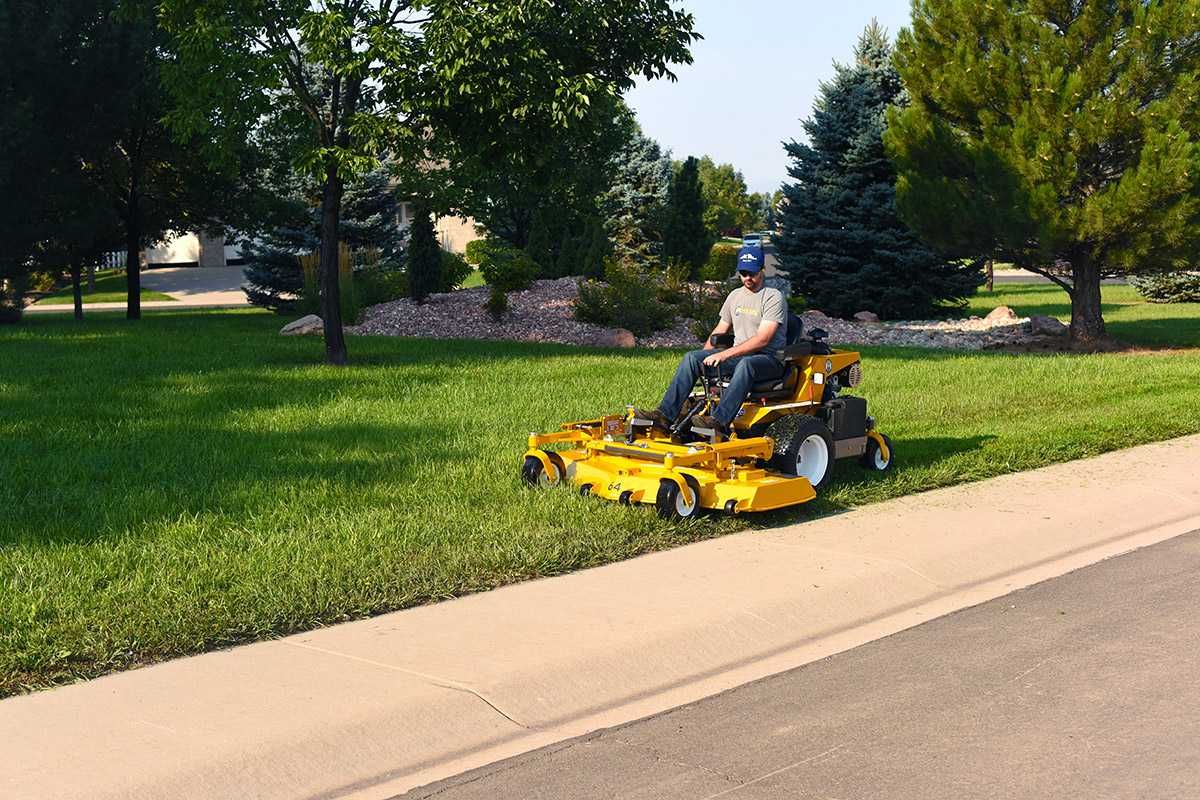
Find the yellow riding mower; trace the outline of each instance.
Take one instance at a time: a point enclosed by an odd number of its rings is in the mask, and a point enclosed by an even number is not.
[[[835,459],[857,457],[865,468],[886,472],[894,458],[889,437],[876,431],[863,397],[837,397],[840,389],[857,387],[862,375],[859,353],[830,349],[824,330],[814,329],[803,339],[801,319],[790,314],[787,329],[787,346],[776,354],[786,367],[781,378],[756,384],[736,415],[727,440],[720,432],[692,425],[693,418],[713,412],[728,381],[707,368],[677,417],[666,431],[628,408],[627,413],[565,423],[558,432],[530,435],[522,469],[523,480],[531,486],[550,486],[569,479],[585,494],[625,503],[653,503],[661,516],[688,519],[705,507],[733,513],[776,509],[813,500],[831,476]],[[712,338],[716,347],[732,346],[732,335]]]

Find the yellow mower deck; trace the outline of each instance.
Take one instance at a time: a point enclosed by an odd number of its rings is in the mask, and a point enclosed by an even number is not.
[[[679,502],[685,510],[694,506],[693,495],[698,492],[700,507],[730,512],[771,510],[809,501],[817,496],[807,478],[783,475],[760,468],[756,462],[770,458],[775,443],[768,437],[751,437],[712,444],[706,443],[681,444],[651,434],[628,443],[624,435],[626,418],[614,416],[565,424],[560,432],[530,435],[527,456],[538,459],[548,484],[569,479],[585,493],[624,503],[657,503],[664,480],[677,485]],[[545,450],[552,445],[569,445],[567,449]]]

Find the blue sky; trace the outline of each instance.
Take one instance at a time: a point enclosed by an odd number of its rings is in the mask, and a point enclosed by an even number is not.
[[[719,163],[730,162],[744,174],[750,191],[774,191],[786,178],[787,160],[780,142],[803,136],[799,120],[810,117],[819,82],[832,76],[832,62],[849,62],[853,46],[862,30],[874,16],[892,37],[909,22],[909,0],[843,0],[834,4],[796,0],[685,0],[680,4],[695,16],[697,30],[706,38],[692,46],[693,64],[676,69],[679,81],[642,82],[626,96],[645,132],[678,157],[708,154]]]

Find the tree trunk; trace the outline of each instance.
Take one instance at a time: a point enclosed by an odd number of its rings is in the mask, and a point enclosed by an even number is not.
[[[131,187],[127,209],[126,228],[127,316],[127,320],[140,320],[141,313],[140,302],[140,216],[136,184]]]
[[[74,317],[76,321],[83,321],[83,310],[81,281],[82,267],[78,260],[72,260],[71,269],[74,303]]]
[[[994,287],[994,261],[991,259],[987,259],[986,264],[986,290],[989,292],[993,291]]]
[[[338,227],[343,186],[336,163],[329,161],[326,168],[326,180],[323,188],[321,212],[319,266],[321,289],[320,305],[323,322],[327,362],[334,365],[345,365],[348,359],[342,324],[340,305]]]
[[[1072,316],[1070,326],[1070,336],[1073,342],[1081,344],[1094,344],[1105,337],[1105,327],[1102,315],[1100,288],[1100,271],[1089,255],[1081,255],[1072,259],[1073,289],[1071,293],[1072,307]]]

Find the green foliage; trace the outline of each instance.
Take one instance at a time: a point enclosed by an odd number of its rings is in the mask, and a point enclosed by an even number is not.
[[[554,244],[547,219],[549,215],[548,210],[540,210],[533,214],[533,222],[528,241],[524,249],[529,256],[538,266],[540,277],[558,277],[559,260],[556,256]]]
[[[484,307],[491,318],[496,321],[502,321],[508,310],[509,304],[506,292],[493,284],[489,289],[488,297]]]
[[[368,268],[355,271],[354,276],[355,289],[361,305],[365,307],[389,302],[410,296],[408,276],[407,271],[375,268]]]
[[[672,173],[669,153],[664,153],[656,141],[646,136],[636,125],[630,130],[628,140],[613,159],[614,176],[612,184],[598,201],[615,257],[624,260],[635,260],[648,263],[657,261],[662,253],[662,216],[667,204]]]
[[[26,283],[27,277],[24,270],[19,271],[10,267],[12,271],[6,274],[2,265],[0,265],[0,324],[14,324],[20,322],[25,303],[25,298],[27,291]]]
[[[1154,303],[1200,303],[1200,272],[1170,272],[1168,273],[1154,273],[1130,277],[1130,282],[1137,290],[1139,294]]]
[[[707,155],[698,162],[698,171],[705,208],[704,213],[705,225],[712,239],[718,239],[726,232],[740,233],[754,222],[754,215],[750,207],[746,184],[743,175],[730,164],[717,164]]]
[[[450,251],[441,250],[441,259],[440,281],[437,289],[439,293],[449,292],[462,287],[464,283],[473,270],[463,257]]]
[[[663,245],[663,255],[667,258],[677,258],[687,265],[691,276],[696,277],[707,259],[713,241],[704,223],[704,206],[699,177],[699,161],[689,156],[675,173],[671,183],[662,229]]]
[[[525,252],[497,239],[487,239],[484,246],[480,248],[480,269],[483,274],[487,284],[503,292],[525,290],[537,276],[537,265]]]
[[[700,272],[700,279],[708,281],[726,281],[733,277],[736,269],[739,246],[727,243],[718,242],[711,247],[707,258]]]
[[[845,318],[867,309],[886,319],[930,317],[949,304],[961,306],[983,281],[978,262],[947,259],[923,244],[895,212],[895,171],[886,156],[882,139],[886,109],[902,99],[902,85],[891,63],[891,49],[885,33],[874,23],[859,37],[852,66],[835,65],[836,78],[822,84],[812,117],[803,123],[809,144],[791,142],[785,147],[793,162],[788,171],[795,183],[785,185],[786,204],[777,241],[783,268],[788,272],[794,291],[828,314]]]
[[[228,138],[243,140],[282,110],[278,103],[282,87],[296,100],[293,117],[308,129],[295,155],[295,164],[321,183],[326,224],[322,241],[338,238],[335,213],[344,179],[368,172],[385,152],[394,155],[401,184],[440,211],[464,207],[466,182],[449,179],[445,173],[473,160],[502,164],[515,154],[540,152],[539,144],[587,119],[591,108],[615,101],[639,73],[649,79],[671,75],[670,66],[691,61],[688,46],[696,37],[692,15],[673,9],[669,0],[614,0],[604,3],[547,3],[542,0],[513,0],[503,3],[352,1],[262,3],[255,0],[159,0],[159,18],[179,51],[164,78],[181,105],[167,116],[176,133],[212,135],[217,127]],[[344,364],[347,357],[337,321],[327,316],[326,348],[329,361]],[[414,271],[411,282],[415,296],[431,290]],[[332,306],[339,287],[329,280],[323,302]]]
[[[1024,1],[983,5],[962,0],[917,0],[913,10],[913,26],[899,36],[895,62],[913,102],[889,114],[887,144],[899,170],[898,205],[905,218],[928,240],[953,252],[971,252],[1050,275],[1069,287],[1073,298],[1072,337],[1091,340],[1104,334],[1099,285],[1105,273],[1174,270],[1200,261],[1200,50],[1195,43],[1200,0],[1164,3],[1135,0],[1084,0],[1064,6]]]
[[[467,264],[476,267],[481,263],[485,250],[488,246],[486,239],[481,238],[469,241],[465,247],[464,257]]]
[[[611,253],[611,246],[602,221],[597,217],[593,217],[588,223],[585,233],[587,241],[587,246],[582,252],[579,273],[588,278],[600,278],[603,274],[605,261]]]
[[[644,336],[669,326],[674,316],[672,307],[660,299],[663,276],[660,272],[642,267],[633,262],[624,262],[611,258],[605,262],[604,282],[586,281],[580,283],[575,313],[579,320],[601,325],[626,328],[637,336]]]
[[[407,254],[410,296],[417,303],[423,302],[429,294],[437,292],[442,284],[441,268],[442,264],[442,252],[438,242],[429,206],[422,199],[413,203],[413,218],[409,232],[410,239]]]

